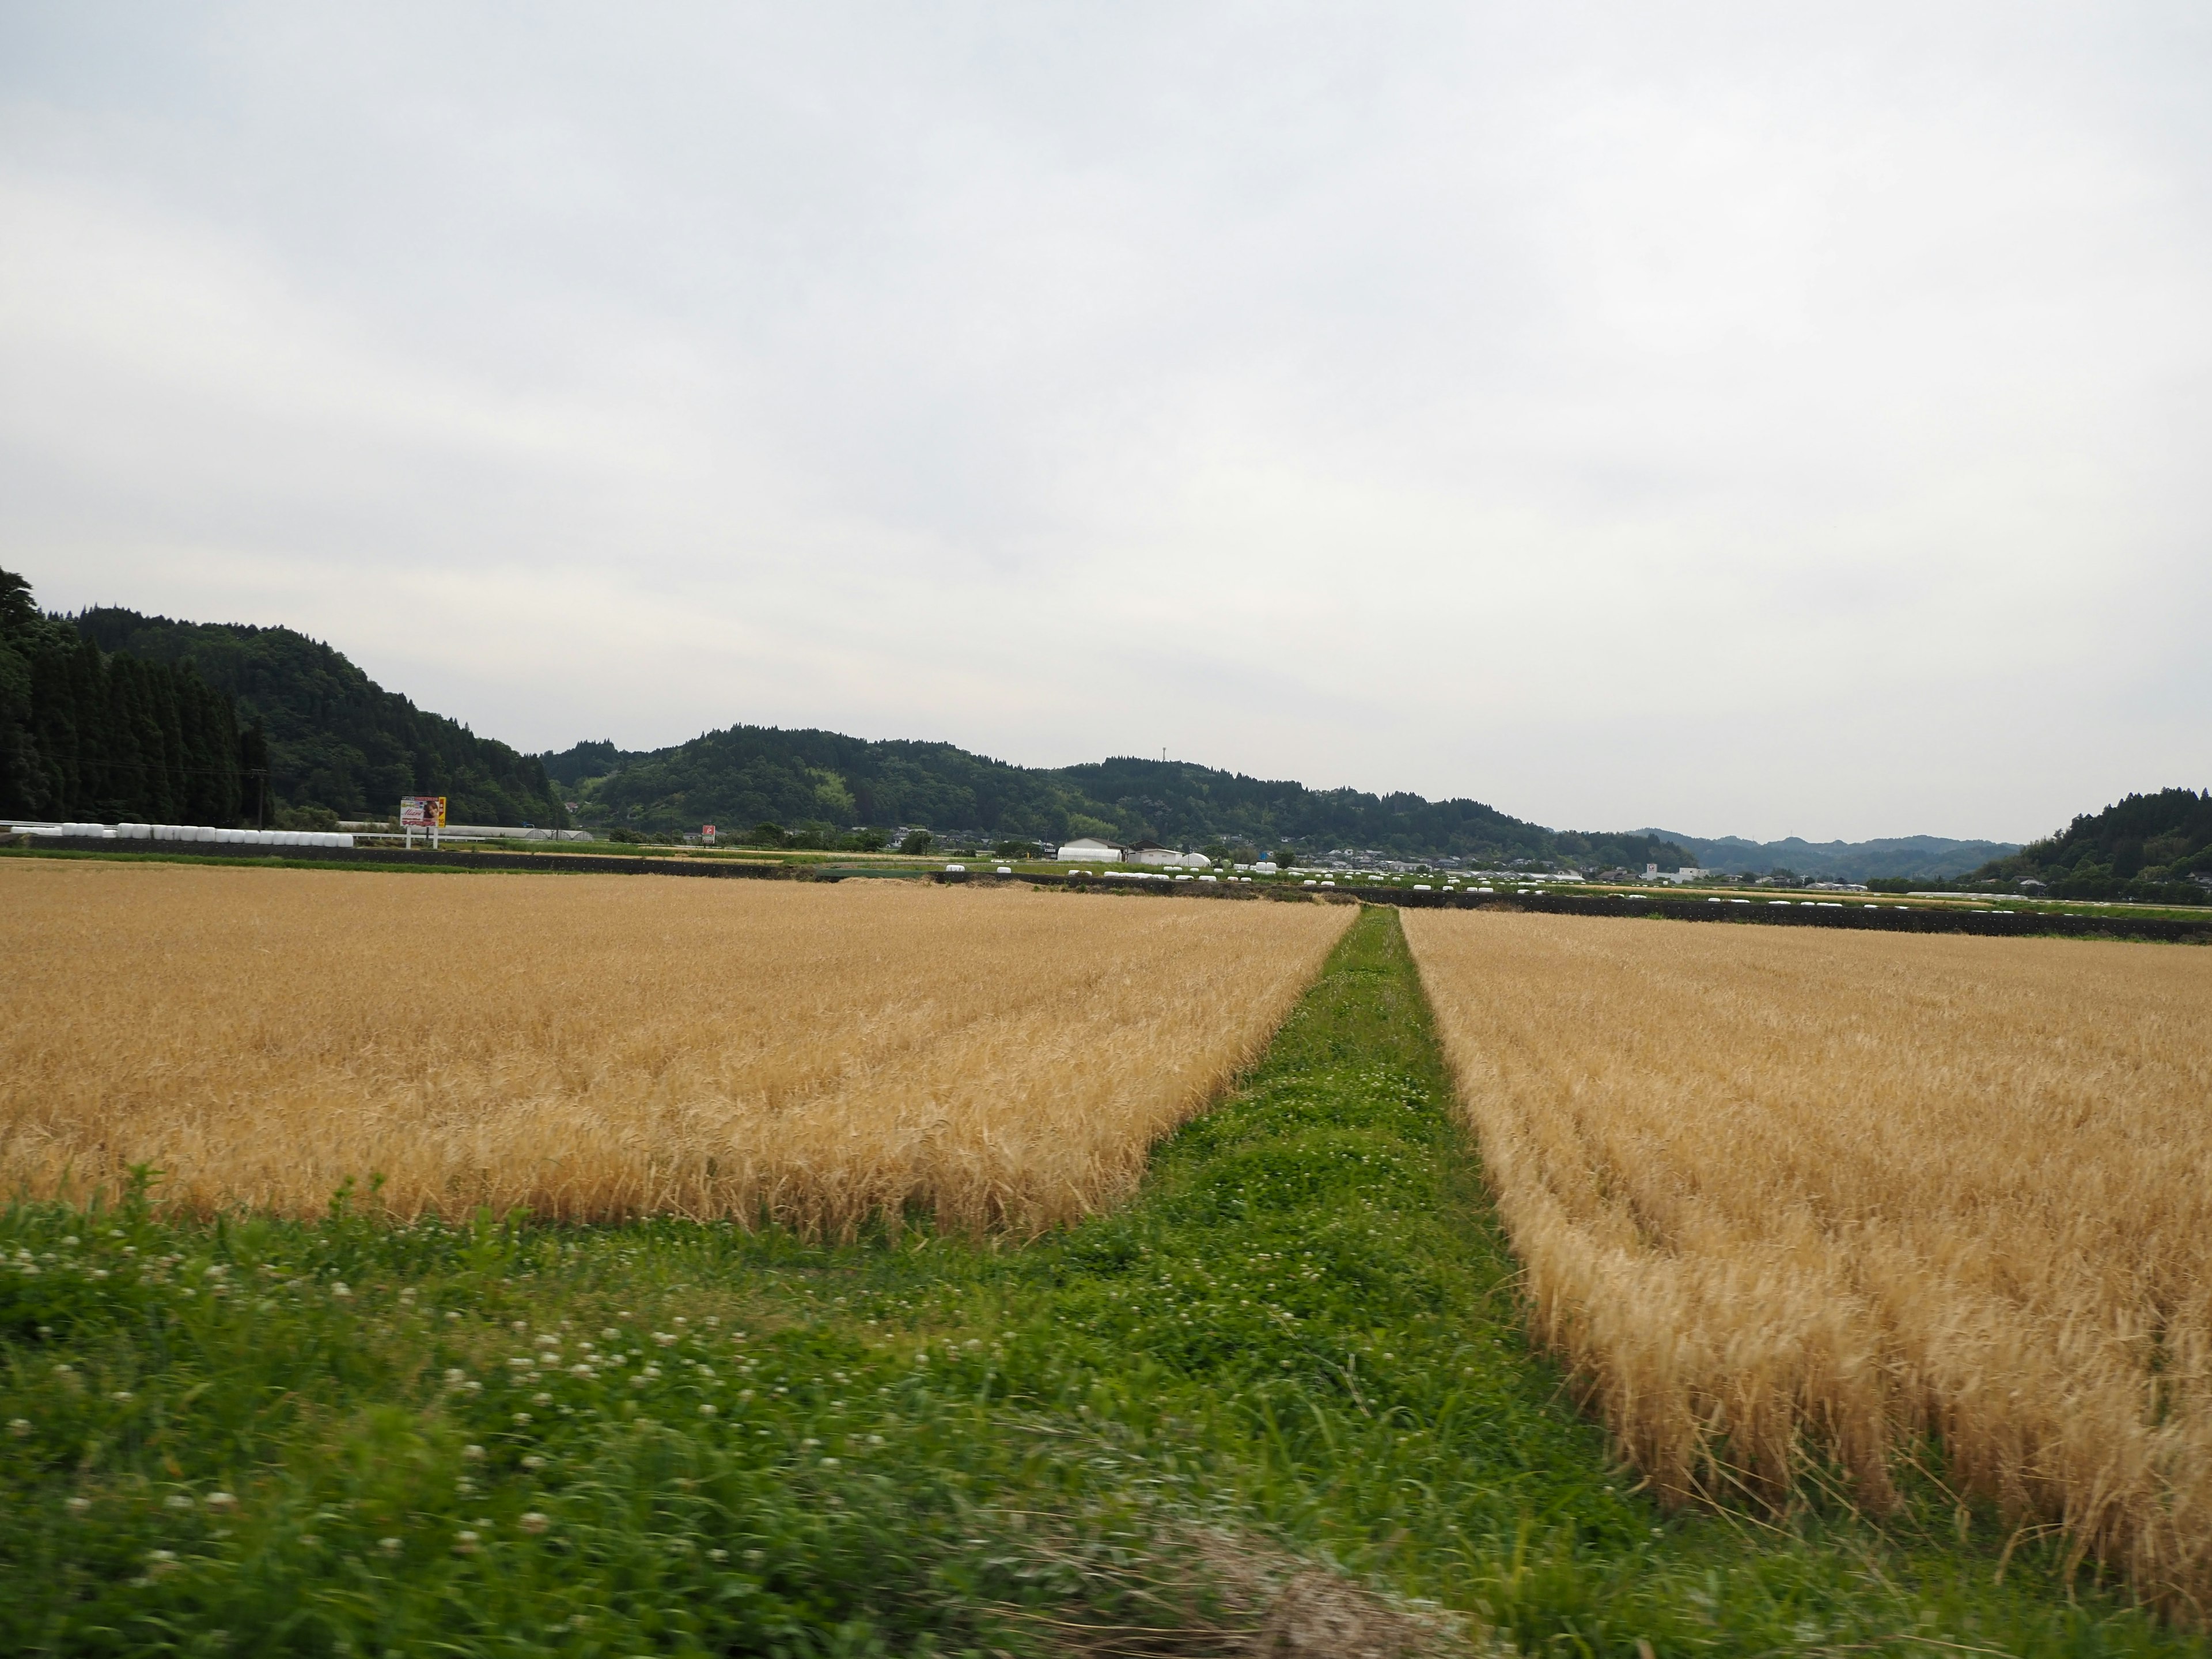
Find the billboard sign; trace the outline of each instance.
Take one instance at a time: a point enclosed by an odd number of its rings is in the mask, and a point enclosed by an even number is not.
[[[447,799],[444,797],[416,796],[403,798],[400,804],[400,823],[404,829],[436,829],[445,827]]]
[[[716,826],[711,823],[702,825],[702,838],[704,842],[710,845],[716,841]]]

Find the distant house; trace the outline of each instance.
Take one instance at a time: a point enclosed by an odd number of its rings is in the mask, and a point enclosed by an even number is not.
[[[1125,849],[1123,861],[1146,866],[1181,866],[1183,861],[1182,854],[1150,840],[1143,840]]]
[[[1125,849],[1118,845],[1087,836],[1063,842],[1055,855],[1059,861],[1111,863],[1123,860]]]

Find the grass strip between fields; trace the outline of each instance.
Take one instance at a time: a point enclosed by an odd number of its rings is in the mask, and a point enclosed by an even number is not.
[[[100,1209],[17,1205],[0,1222],[0,1651],[70,1654],[1410,1653],[1511,1644],[1558,1654],[2202,1653],[2114,1596],[2062,1580],[2051,1546],[1945,1500],[1934,1473],[1884,1532],[1846,1514],[1662,1516],[1621,1472],[1524,1341],[1511,1262],[1480,1187],[1394,913],[1368,910],[1241,1089],[1161,1147],[1139,1201],[1023,1249],[981,1248],[908,1228],[839,1246],[690,1223],[562,1230],[485,1216],[471,1227],[389,1224],[342,1198],[322,1223],[172,1224],[142,1194]]]

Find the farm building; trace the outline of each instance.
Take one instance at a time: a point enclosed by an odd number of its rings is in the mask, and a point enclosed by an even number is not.
[[[1060,861],[1109,863],[1121,861],[1124,856],[1125,849],[1117,845],[1085,836],[1061,843],[1055,856]]]
[[[1151,840],[1143,840],[1127,848],[1124,854],[1124,861],[1146,866],[1180,866],[1183,861],[1182,855],[1178,852]]]

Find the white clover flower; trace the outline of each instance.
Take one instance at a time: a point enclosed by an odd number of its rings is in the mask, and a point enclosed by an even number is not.
[[[485,1449],[481,1444],[469,1443],[463,1447],[461,1454],[464,1460],[472,1462],[481,1461],[486,1456]]]
[[[519,1519],[518,1525],[523,1532],[535,1535],[544,1534],[550,1525],[550,1518],[544,1514],[534,1510],[524,1513]]]

